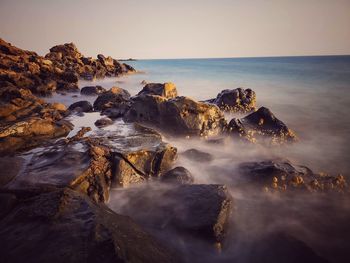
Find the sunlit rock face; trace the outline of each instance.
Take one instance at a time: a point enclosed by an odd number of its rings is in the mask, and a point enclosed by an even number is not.
[[[159,128],[164,131],[172,134],[190,136],[198,136],[215,135],[221,132],[224,127],[226,122],[222,113],[217,106],[195,101],[187,97],[177,97],[173,99],[167,99],[161,96],[141,95],[133,98],[131,107],[124,118],[128,121],[134,121],[148,124]]]
[[[2,249],[2,261],[7,262],[19,262],[23,261],[30,262],[96,262],[100,261],[111,262],[178,262],[177,257],[171,253],[137,225],[131,218],[117,214],[102,205],[95,204],[85,195],[67,188],[63,190],[55,190],[47,193],[35,194],[30,197],[19,194],[15,195],[16,201],[11,210],[0,222],[0,245]],[[6,196],[0,196],[3,200]]]
[[[228,112],[238,112],[242,113],[249,112],[255,110],[256,106],[256,95],[254,91],[249,89],[236,88],[238,89],[224,90],[219,93],[216,98],[206,101],[216,105],[222,110]]]
[[[230,121],[228,125],[228,131],[231,135],[240,137],[249,141],[256,142],[267,142],[271,144],[279,144],[287,142],[295,142],[297,138],[294,132],[287,127],[287,125],[277,118],[275,116],[268,108],[262,107],[256,111],[241,119],[237,119],[235,118]]]
[[[138,94],[139,95],[156,95],[161,96],[167,98],[173,98],[177,97],[178,94],[177,91],[175,84],[169,82],[167,83],[150,83],[146,84],[143,88]]]

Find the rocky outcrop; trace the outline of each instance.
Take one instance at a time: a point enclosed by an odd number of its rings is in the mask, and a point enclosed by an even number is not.
[[[253,162],[247,162],[239,165],[239,172],[242,176],[243,181],[247,183],[251,183],[266,187],[266,190],[279,191],[286,191],[301,190],[313,192],[325,192],[329,191],[340,192],[348,191],[347,183],[343,175],[336,176],[320,173],[318,174],[313,172],[312,170],[305,166],[296,165],[287,160],[267,160],[269,161]]]
[[[185,151],[180,154],[185,157],[187,157],[186,158],[196,162],[209,162],[213,160],[213,156],[211,154],[195,149],[189,149]]]
[[[126,114],[125,119],[128,121],[134,121],[151,125],[157,127],[166,132],[179,135],[191,136],[192,135],[199,136],[214,135],[220,133],[225,126],[226,122],[222,113],[217,106],[199,102],[197,102],[187,97],[177,97],[169,100],[164,97],[151,95],[141,95],[133,98],[131,108]]]
[[[212,103],[218,106],[221,110],[231,112],[242,112],[240,113],[249,112],[255,110],[256,106],[256,96],[255,92],[249,89],[236,88],[238,89],[224,90],[219,93],[215,99],[208,100],[208,102]]]
[[[176,167],[168,171],[161,176],[161,180],[164,182],[168,183],[183,184],[192,184],[194,181],[194,179],[192,175],[186,168],[182,167]]]
[[[230,213],[233,206],[233,201],[225,186],[221,185],[195,185],[183,184],[181,185],[171,185],[160,187],[154,189],[145,187],[136,189],[129,189],[122,191],[123,200],[128,204],[124,207],[120,208],[123,214],[132,215],[136,221],[148,228],[162,232],[176,230],[180,232],[183,236],[189,235],[213,243],[220,242],[224,239],[228,229]],[[118,196],[113,197],[118,199]]]
[[[86,112],[91,112],[93,111],[93,107],[91,103],[88,101],[79,101],[70,105],[68,109],[71,111]]]
[[[82,95],[93,96],[98,95],[104,92],[106,92],[106,89],[100,86],[86,86],[81,89],[81,93]]]
[[[255,142],[258,141],[267,141],[273,144],[278,144],[286,142],[292,142],[297,140],[297,138],[293,131],[288,128],[283,122],[276,118],[274,114],[268,109],[264,107],[260,107],[256,112],[252,113],[245,117],[241,119],[232,119],[228,126],[228,130],[230,134]]]
[[[177,91],[176,86],[172,83],[162,83],[164,84],[158,83],[147,83],[143,88],[138,94],[139,95],[156,95],[168,98],[173,98],[177,97]]]
[[[43,193],[25,199],[18,193],[17,198],[17,203],[0,223],[0,245],[2,249],[2,261],[7,262],[96,262],[100,261],[107,262],[178,262],[175,256],[144,231],[129,217],[118,215],[103,205],[97,205],[84,195],[69,189],[55,190],[47,193]]]

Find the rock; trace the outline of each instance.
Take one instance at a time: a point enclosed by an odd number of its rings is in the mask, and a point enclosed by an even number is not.
[[[2,249],[2,261],[7,262],[95,262],[99,261],[110,262],[177,262],[176,257],[165,248],[159,244],[128,217],[119,215],[102,205],[98,205],[90,200],[86,196],[68,189],[39,194],[19,203],[0,223],[0,245]]]
[[[149,83],[144,86],[144,88],[137,94],[140,95],[156,95],[168,98],[173,98],[177,97],[177,93],[176,86],[172,83],[163,83],[165,84],[157,83]]]
[[[212,99],[208,101],[220,107],[220,109],[225,111],[232,112],[249,112],[253,110],[255,110],[256,104],[256,96],[255,92],[250,89],[246,89],[238,88],[237,89],[233,89],[229,90],[227,89],[222,91],[217,95],[216,99]]]
[[[161,180],[165,182],[180,184],[192,184],[194,181],[194,179],[190,172],[185,168],[183,167],[176,167],[168,171],[161,176]]]
[[[200,151],[196,149],[189,149],[187,150],[180,155],[182,155],[191,160],[198,162],[209,162],[213,160],[213,156],[211,154],[201,151]]]
[[[3,187],[17,176],[22,168],[23,162],[24,164],[24,159],[20,157],[0,157],[0,187]]]
[[[106,89],[100,86],[86,86],[81,89],[81,94],[85,95],[92,96],[100,94],[107,91],[106,90]]]
[[[68,109],[71,111],[76,111],[87,112],[91,112],[93,111],[93,107],[91,103],[88,101],[79,101],[70,105]]]
[[[65,136],[69,133],[72,128],[70,123],[65,121],[55,122],[49,119],[45,119],[34,117],[12,124],[10,124],[0,129],[0,154],[7,154],[12,153],[16,151],[20,151],[34,147],[39,145],[50,139]]]
[[[195,135],[205,136],[206,135],[215,135],[219,133],[224,129],[226,122],[222,113],[217,106],[204,103],[198,102],[186,97],[175,97],[177,98],[167,100],[166,98],[159,96],[143,95],[141,96],[137,96],[132,99],[132,106],[124,118],[128,121],[134,121],[151,125],[159,128],[166,132],[173,134],[186,136]]]
[[[268,109],[264,107],[260,107],[256,112],[252,113],[240,120],[236,119],[232,119],[229,124],[228,127],[229,132],[234,135],[238,135],[251,141],[264,140],[270,141],[274,144],[278,144],[286,142],[292,142],[297,140],[297,138],[293,131],[288,128],[283,122],[276,118],[272,112]]]
[[[15,207],[17,200],[16,196],[14,194],[6,193],[0,193],[0,219],[4,218],[11,210]]]
[[[336,176],[332,176],[325,174],[315,174],[309,167],[294,164],[287,160],[280,159],[282,160],[271,160],[256,162],[246,162],[239,165],[238,171],[243,177],[243,181],[249,184],[253,183],[271,190],[282,191],[302,190],[306,191],[315,192],[333,191],[338,192],[344,192],[348,191],[348,186],[344,176],[340,175]]]
[[[180,234],[182,239],[188,235],[202,239],[213,243],[223,241],[227,230],[233,201],[225,186],[221,185],[193,185],[183,184],[181,185],[171,185],[164,187],[155,186],[155,190],[149,186],[144,188],[140,187],[136,189],[127,189],[116,193],[112,198],[116,200],[122,198],[126,205],[118,208],[123,214],[132,215],[135,220],[148,229],[152,229],[153,233],[165,233],[166,230],[173,234],[174,229]],[[113,210],[113,202],[110,206]],[[119,207],[121,204],[114,204]]]
[[[102,118],[98,120],[94,123],[96,125],[94,126],[101,127],[105,127],[110,125],[113,124],[113,120],[109,118]]]
[[[67,110],[66,106],[64,104],[60,103],[53,103],[52,106],[53,108],[59,111],[62,111],[63,112]]]

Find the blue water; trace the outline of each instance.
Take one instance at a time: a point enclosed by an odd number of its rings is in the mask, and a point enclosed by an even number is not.
[[[127,62],[143,73],[127,76],[117,80],[103,80],[103,85],[108,87],[117,85],[128,90],[133,96],[142,89],[141,81],[154,82],[172,82],[176,84],[179,94],[199,100],[203,100],[215,97],[221,90],[241,87],[253,89],[257,94],[257,105],[270,108],[274,114],[284,122],[299,135],[300,141],[298,145],[289,149],[287,156],[321,171],[349,174],[350,166],[350,56],[313,56],[311,57],[278,57],[244,58],[194,59],[139,60]]]

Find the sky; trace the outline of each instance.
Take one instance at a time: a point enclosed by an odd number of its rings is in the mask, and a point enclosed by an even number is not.
[[[84,55],[94,57],[100,53],[117,58],[196,58],[229,57],[282,56],[309,55],[333,55],[350,54],[350,0],[151,0],[44,0],[0,0],[0,37],[16,46],[45,55],[52,46],[69,42],[75,43]]]

